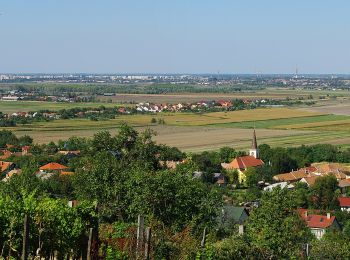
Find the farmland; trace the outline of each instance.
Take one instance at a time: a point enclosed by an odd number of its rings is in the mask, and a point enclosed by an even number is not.
[[[159,103],[168,102],[172,103],[181,102],[197,102],[203,100],[237,99],[284,99],[288,98],[292,99],[299,98],[307,99],[311,95],[314,99],[319,101],[319,97],[324,96],[328,97],[335,96],[341,99],[346,99],[350,98],[350,92],[342,90],[333,91],[319,90],[281,89],[273,88],[267,88],[262,90],[248,91],[242,91],[231,93],[178,93],[156,94],[129,94],[121,93],[111,97],[97,96],[97,99],[101,101],[107,101],[107,100],[118,103],[141,102],[150,102]]]
[[[72,108],[81,107],[97,107],[102,105],[107,107],[116,106],[116,104],[104,103],[93,103],[89,102],[83,103],[78,103],[56,102],[33,101],[19,101],[15,102],[11,101],[0,101],[0,111],[4,113],[12,113],[21,111],[22,112],[34,111],[43,110],[56,110]]]
[[[193,152],[216,149],[226,145],[241,149],[245,149],[250,146],[251,136],[251,129],[256,127],[259,143],[267,143],[272,146],[289,146],[320,143],[330,143],[349,147],[350,141],[350,92],[345,90],[317,90],[265,87],[267,88],[254,90],[246,89],[234,92],[188,93],[183,92],[154,94],[150,93],[133,94],[124,92],[109,96],[99,95],[95,96],[96,103],[71,103],[26,101],[12,102],[0,102],[0,112],[9,113],[21,111],[55,110],[79,107],[96,107],[101,106],[112,107],[120,105],[129,106],[130,103],[146,102],[163,103],[176,103],[195,102],[203,100],[260,99],[315,101],[316,105],[308,106],[303,103],[298,107],[285,107],[263,108],[248,110],[220,112],[194,113],[185,112],[149,114],[119,115],[114,119],[102,119],[95,121],[84,118],[77,118],[65,120],[56,120],[48,122],[35,122],[6,129],[12,130],[19,135],[27,134],[33,137],[35,141],[40,143],[65,139],[71,136],[90,137],[95,133],[102,130],[116,132],[123,121],[140,130],[150,128],[157,132],[156,141],[180,148],[185,151]],[[165,124],[150,123],[153,117],[157,123],[161,119]],[[80,92],[86,88],[82,85],[77,86]],[[48,86],[49,90],[58,91],[54,86]],[[67,85],[59,85],[62,91]],[[122,89],[127,90],[126,86]]]
[[[154,138],[157,142],[179,147],[181,150],[193,152],[216,149],[226,145],[241,149],[245,149],[250,146],[251,138],[251,128],[256,127],[259,143],[267,143],[273,146],[287,146],[321,143],[329,143],[345,145],[350,143],[350,133],[349,129],[350,117],[306,111],[300,109],[282,108],[267,108],[263,109],[223,112],[216,112],[199,114],[189,113],[162,113],[155,115],[148,114],[130,115],[123,115],[111,120],[92,121],[87,119],[57,120],[49,122],[36,122],[30,125],[26,125],[9,128],[19,135],[27,134],[32,136],[36,142],[43,142],[56,141],[73,136],[89,137],[98,131],[105,130],[116,132],[121,122],[126,122],[139,130],[143,130],[148,127],[157,132],[157,136]],[[152,117],[164,119],[166,125],[150,124]]]

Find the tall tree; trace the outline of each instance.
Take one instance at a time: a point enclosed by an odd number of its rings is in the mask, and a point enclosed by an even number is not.
[[[292,193],[286,189],[274,189],[273,191],[264,193],[261,199],[261,205],[252,211],[247,227],[247,235],[250,242],[253,247],[257,248],[262,252],[269,252],[273,258],[280,258],[287,259],[298,256],[301,253],[303,244],[307,242],[311,237],[310,230],[305,225],[302,219],[297,215],[296,210],[295,199]]]

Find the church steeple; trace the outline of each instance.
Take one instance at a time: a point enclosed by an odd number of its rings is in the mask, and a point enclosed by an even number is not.
[[[255,128],[253,132],[253,133],[252,148],[250,149],[257,149],[257,144],[256,135]]]
[[[255,157],[257,159],[259,159],[259,150],[257,145],[256,134],[255,127],[253,133],[252,145],[251,149],[249,151],[249,155]]]

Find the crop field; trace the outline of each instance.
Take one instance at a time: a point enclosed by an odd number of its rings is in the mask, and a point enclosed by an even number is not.
[[[116,106],[116,104],[104,103],[88,103],[90,102],[82,103],[73,103],[57,102],[53,102],[27,101],[0,101],[0,111],[4,113],[25,112],[31,111],[46,110],[56,110],[73,108],[78,107],[97,107],[102,105],[107,107],[111,107]]]
[[[261,109],[226,112],[217,112],[200,114],[182,113],[172,113],[152,115],[130,115],[120,116],[115,119],[109,120],[93,121],[86,119],[59,120],[47,122],[39,122],[29,125],[24,125],[5,129],[12,130],[19,135],[27,134],[33,137],[35,141],[41,143],[66,139],[71,136],[90,137],[98,131],[105,130],[115,133],[122,122],[126,122],[141,131],[149,127],[156,132],[155,141],[177,147],[185,151],[195,152],[216,149],[227,145],[239,149],[247,149],[251,143],[252,128],[257,128],[258,143],[266,143],[272,146],[292,146],[304,144],[329,143],[347,146],[350,142],[350,117],[318,113],[298,109],[282,108],[266,108]],[[166,125],[150,124],[152,117],[164,119]]]
[[[338,103],[332,102],[331,104],[331,102],[324,104],[319,105],[321,106],[315,106],[304,109],[311,112],[330,113],[340,115],[345,115],[350,116],[350,101],[348,100],[343,100],[345,101],[337,102]]]
[[[272,129],[313,129],[320,126],[325,126],[334,124],[335,125],[340,125],[345,124],[350,121],[350,117],[346,116],[334,115],[327,115],[326,114],[322,115],[307,116],[286,118],[272,119],[263,120],[255,121],[247,121],[222,124],[217,126],[227,127],[244,128],[256,128],[267,129],[265,128]]]
[[[117,94],[114,96],[98,96],[97,99],[103,101],[111,100],[112,102],[121,103],[126,103],[135,102],[133,103],[145,102],[162,103],[167,102],[171,103],[184,102],[197,102],[203,100],[237,99],[257,99],[255,98],[264,99],[281,99],[290,98],[292,99],[301,97],[306,98],[312,95],[316,101],[321,96],[336,96],[342,99],[346,99],[350,98],[350,92],[341,90],[335,91],[313,90],[284,89],[272,88],[268,88],[263,90],[237,92],[231,93],[178,93],[156,94]]]

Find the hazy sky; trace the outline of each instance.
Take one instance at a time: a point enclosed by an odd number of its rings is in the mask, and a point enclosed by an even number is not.
[[[119,73],[214,73],[253,73],[258,70],[264,73],[293,73],[297,65],[301,73],[350,73],[350,1],[346,0],[123,0],[0,0],[0,72],[76,72]]]

